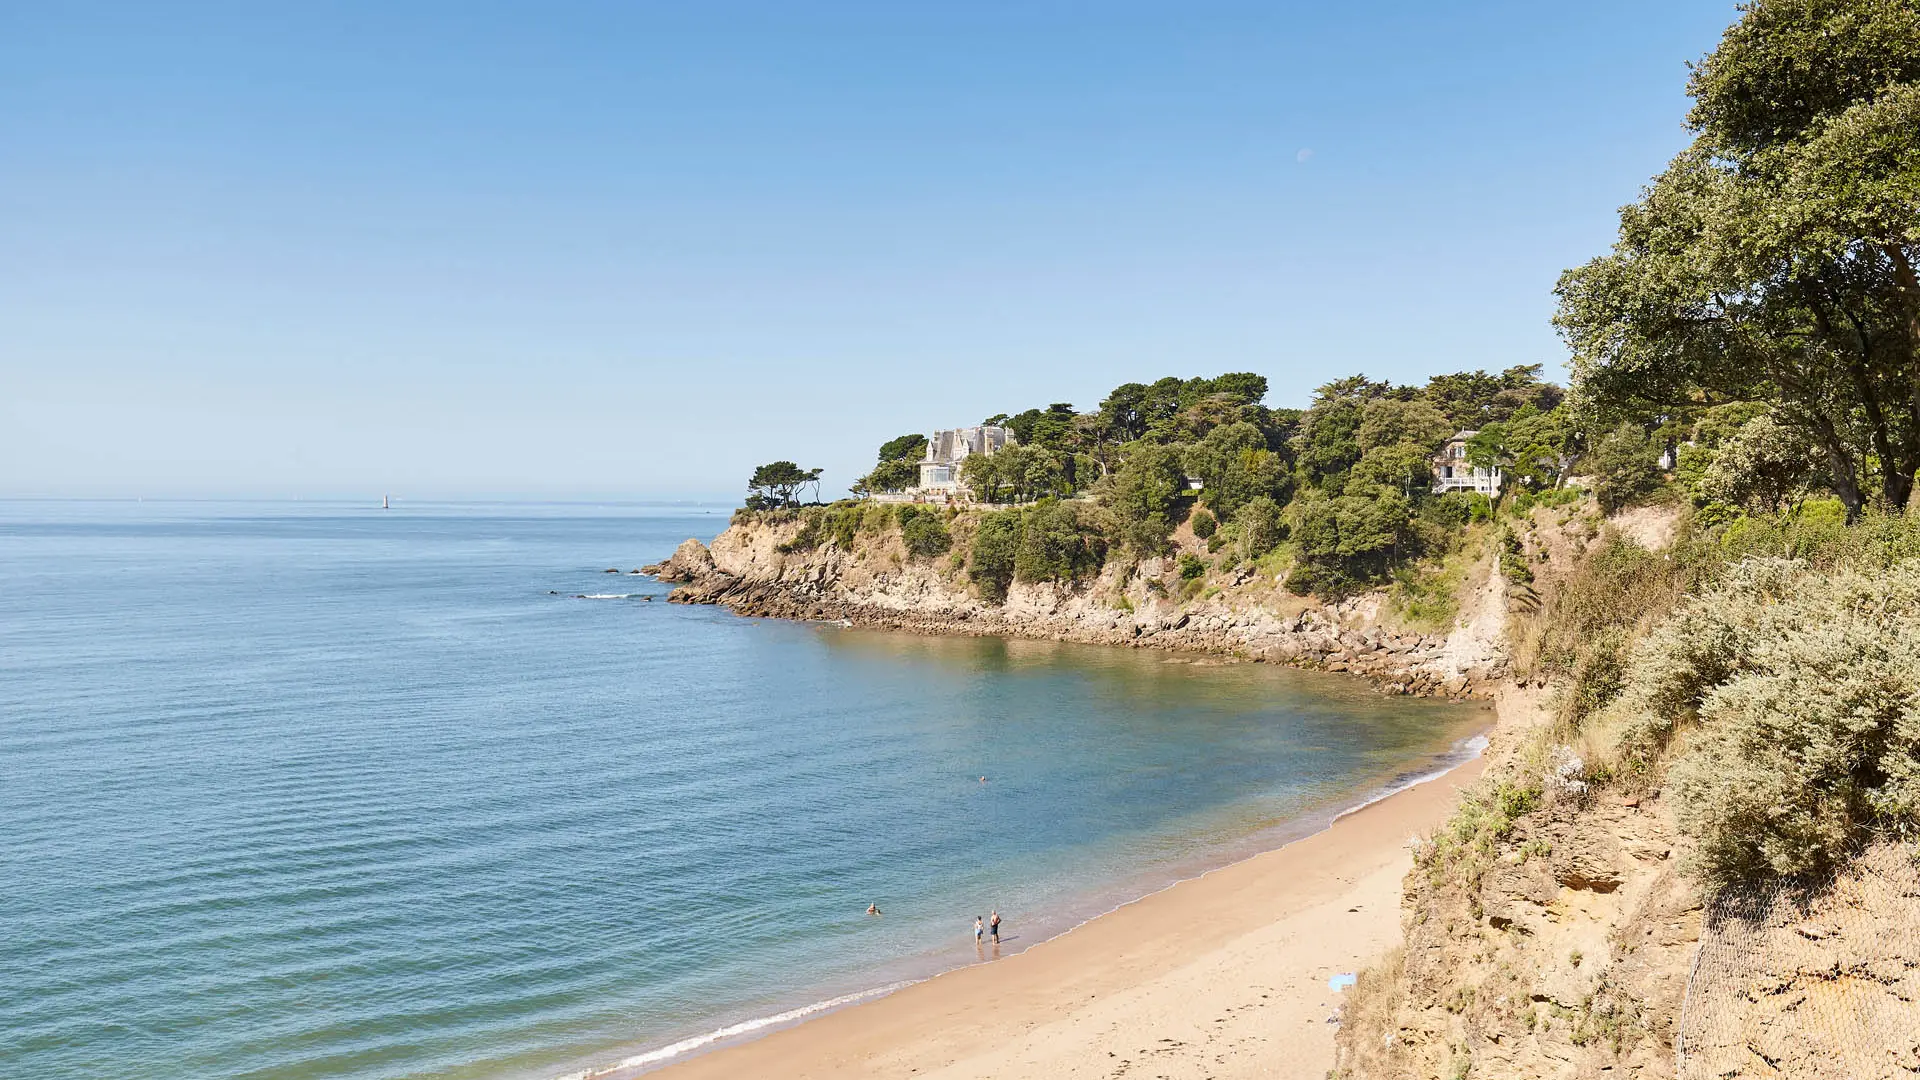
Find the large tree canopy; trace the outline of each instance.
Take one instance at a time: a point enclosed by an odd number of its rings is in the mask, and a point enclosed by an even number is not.
[[[1856,514],[1865,500],[1862,484],[1877,480],[1879,499],[1895,509],[1908,503],[1920,466],[1920,92],[1920,10],[1909,0],[1756,0],[1691,79],[1693,143],[1621,214],[1620,235],[1612,253],[1562,275],[1556,324],[1571,346],[1579,401],[1595,420],[1665,415],[1737,401],[1774,402],[1776,418],[1820,448],[1833,489]]]
[[[778,461],[757,467],[749,480],[751,498],[778,506],[790,507],[797,505],[797,493],[802,487],[819,481],[822,469],[803,469],[792,461]]]

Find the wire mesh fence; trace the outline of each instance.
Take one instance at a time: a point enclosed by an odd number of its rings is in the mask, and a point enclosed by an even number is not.
[[[1730,1080],[1734,1078],[1793,1078],[1797,1080],[1912,1080],[1920,1076],[1920,862],[1912,845],[1882,844],[1868,848],[1839,875],[1815,884],[1787,882],[1725,889],[1710,900],[1680,1017],[1675,1056],[1679,1080]]]

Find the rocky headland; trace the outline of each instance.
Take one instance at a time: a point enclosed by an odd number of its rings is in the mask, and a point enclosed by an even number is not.
[[[1003,604],[980,599],[948,559],[912,559],[897,532],[859,535],[850,545],[831,540],[803,551],[792,548],[804,525],[797,521],[772,522],[738,519],[708,546],[689,538],[667,560],[644,569],[662,581],[679,584],[669,598],[676,603],[721,604],[743,615],[815,620],[846,620],[856,624],[928,633],[1006,636],[1209,653],[1364,676],[1391,693],[1457,697],[1489,697],[1509,670],[1504,634],[1509,597],[1495,560],[1489,555],[1469,571],[1457,618],[1447,627],[1414,629],[1394,617],[1384,592],[1376,591],[1332,602],[1294,596],[1251,567],[1242,567],[1192,600],[1179,600],[1182,582],[1173,556],[1129,562],[1111,559],[1094,579],[1079,584],[1013,582]]]

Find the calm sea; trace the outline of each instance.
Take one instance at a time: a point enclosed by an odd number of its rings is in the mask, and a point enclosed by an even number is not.
[[[1323,823],[1329,814],[1453,754],[1482,716],[1476,709],[1380,697],[1354,682],[1260,665],[1199,665],[1148,652],[988,639],[939,639],[769,621],[662,603],[664,587],[623,572],[724,527],[724,511],[609,507],[9,502],[0,520],[0,1075],[40,1078],[552,1077],[588,1068],[659,1060],[648,1051],[976,960],[971,920],[997,906],[1013,952],[1128,898]]]

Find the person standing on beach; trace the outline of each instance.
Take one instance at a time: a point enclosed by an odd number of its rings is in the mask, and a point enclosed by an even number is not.
[[[1000,942],[1000,932],[1001,918],[996,909],[991,912],[989,926],[992,942],[997,946]]]
[[[974,929],[975,933],[976,946],[979,946],[982,942],[984,934],[984,925],[981,917],[976,916],[975,925]]]

